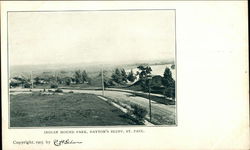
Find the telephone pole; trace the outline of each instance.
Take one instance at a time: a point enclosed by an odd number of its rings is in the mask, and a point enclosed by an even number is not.
[[[150,94],[151,92],[150,85],[148,85],[149,91],[149,96],[148,94],[149,102],[149,111],[150,121],[150,123],[152,119],[151,108],[151,98]]]
[[[150,92],[151,94],[151,89],[150,85],[151,87],[150,82],[152,80],[152,76],[147,76],[148,84],[148,92],[149,106],[149,111],[150,123],[152,121],[152,117],[151,110],[152,106],[151,108],[151,97]]]
[[[101,73],[102,83],[102,94],[104,97],[104,82],[103,69],[103,65],[102,67]]]
[[[31,89],[33,89],[33,71],[31,71],[30,82],[31,80]]]
[[[57,74],[55,70],[55,75],[56,85],[57,83]]]

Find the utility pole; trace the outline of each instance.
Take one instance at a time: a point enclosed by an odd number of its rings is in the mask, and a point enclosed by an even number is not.
[[[148,89],[149,95],[148,93],[149,105],[149,111],[150,123],[152,119],[151,108],[151,96],[150,95],[151,91],[150,84],[150,80],[153,78],[150,76],[147,77],[148,81]]]
[[[55,70],[55,75],[56,85],[58,81],[57,78],[57,74]]]
[[[31,89],[33,89],[33,71],[31,71],[30,82],[31,80]]]
[[[103,70],[103,65],[102,67],[101,73],[102,81],[102,94],[104,97],[104,83]]]
[[[151,91],[150,88],[150,84],[148,88],[149,88],[149,108],[150,122],[151,122],[152,115],[151,114],[151,99],[150,95]]]

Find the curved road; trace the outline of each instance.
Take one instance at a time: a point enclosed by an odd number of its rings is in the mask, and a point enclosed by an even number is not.
[[[175,125],[176,107],[175,105],[169,105],[161,104],[151,100],[152,124],[167,125]],[[126,104],[133,103],[133,104],[137,104],[147,109],[148,113],[149,111],[149,100],[145,98],[137,96],[135,96],[132,94],[128,92],[124,91],[112,91],[105,90],[104,92],[104,96],[113,100]],[[88,93],[98,95],[102,95],[102,91],[100,90],[75,90],[63,89],[64,92],[74,91],[72,92],[76,93]],[[29,89],[10,89],[11,92],[20,92],[29,91]],[[33,91],[39,91],[43,89],[41,89],[33,89]],[[146,118],[149,119],[149,114],[147,114]]]

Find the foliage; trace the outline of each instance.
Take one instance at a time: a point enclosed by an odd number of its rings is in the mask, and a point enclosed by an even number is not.
[[[175,64],[173,64],[172,66],[171,64],[171,69],[175,69]]]
[[[116,68],[114,72],[111,76],[112,80],[117,83],[122,83],[123,79],[121,71],[117,68]]]
[[[112,80],[108,80],[106,84],[106,86],[114,86],[118,84]]]
[[[53,88],[58,88],[58,85],[54,83],[52,83],[50,87]]]
[[[149,88],[149,80],[148,80],[145,78],[141,78],[140,81],[140,85],[142,89],[144,92],[148,92]]]
[[[31,88],[31,84],[29,83],[25,83],[24,86],[24,88]]]
[[[15,82],[11,81],[10,83],[10,87],[16,87],[22,84],[19,82]]]
[[[12,79],[14,79],[22,83],[23,84],[27,82],[29,82],[27,81],[29,80],[24,77],[15,77]]]
[[[75,81],[78,85],[80,83],[82,79],[81,72],[82,71],[79,70],[75,71],[74,77],[75,79]]]
[[[37,85],[40,84],[40,78],[39,77],[35,77],[34,80],[35,82],[33,83]]]
[[[147,77],[150,75],[152,70],[150,66],[146,65],[141,65],[137,67],[139,69],[138,73],[140,82],[139,82],[141,86],[143,91],[148,91],[149,83],[149,81]]]
[[[92,85],[92,79],[88,77],[87,81],[89,85]]]
[[[173,99],[175,98],[175,82],[173,78],[172,79],[172,74],[170,69],[167,67],[166,68],[163,75],[163,81],[162,79],[163,83],[163,84],[165,88],[165,91],[164,89],[163,94],[167,97],[169,97]]]
[[[81,75],[82,77],[82,81],[83,83],[88,81],[88,76],[85,70],[83,70]]]
[[[174,99],[175,99],[175,88],[165,88],[163,92],[163,94],[167,97]]]
[[[134,75],[132,68],[127,77],[128,81],[133,82],[136,80],[136,75]]]
[[[121,77],[123,82],[127,82],[127,76],[126,72],[124,68],[122,68],[121,71]]]
[[[48,89],[48,92],[53,92],[53,90]]]
[[[173,77],[172,79],[172,74],[170,69],[167,67],[166,68],[163,75],[163,85],[166,87],[174,87],[174,83],[175,84]]]
[[[24,87],[25,85],[25,88],[29,88],[29,85],[28,84],[30,83],[30,79],[28,79],[22,76],[23,77],[13,77],[13,80],[15,81],[11,81],[10,84],[11,87],[22,86]]]
[[[152,81],[150,83],[150,87],[155,88],[161,87],[162,85],[162,77],[159,75],[154,76],[152,77]]]
[[[62,77],[58,76],[56,78],[56,82],[60,84],[62,84],[64,81]]]
[[[72,81],[70,77],[65,77],[67,78],[64,78],[66,85],[70,86],[69,85],[71,84],[71,80]]]
[[[131,105],[132,110],[131,113],[135,116],[137,120],[142,121],[145,117],[147,113],[147,110],[144,108],[136,104],[132,104],[134,105]]]
[[[104,70],[102,72],[101,70],[97,77],[100,79],[101,79],[103,75],[104,88],[105,87],[111,86],[110,85],[110,80],[109,82],[110,78],[109,79],[107,73],[108,75],[108,71]],[[100,81],[100,83],[101,83],[101,82]]]
[[[88,82],[89,78],[85,70],[81,71],[80,70],[76,70],[74,73],[74,81],[78,84]]]
[[[139,77],[140,79],[145,78],[149,75],[150,75],[152,70],[150,66],[146,65],[141,65],[137,67],[139,70]]]
[[[56,93],[63,93],[63,90],[58,88],[58,89],[55,90]]]

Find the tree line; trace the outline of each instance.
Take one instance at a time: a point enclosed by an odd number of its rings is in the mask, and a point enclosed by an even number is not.
[[[105,87],[115,86],[113,87],[115,87],[119,85],[124,85],[124,87],[127,87],[127,83],[128,81],[134,83],[133,85],[130,86],[136,85],[140,86],[142,91],[148,92],[150,89],[152,93],[157,93],[165,95],[167,97],[174,99],[175,97],[175,81],[172,76],[172,72],[171,72],[170,68],[166,67],[164,71],[163,76],[159,75],[152,76],[151,71],[152,73],[152,69],[150,66],[146,65],[139,65],[137,68],[138,70],[135,74],[132,69],[128,74],[123,68],[116,68],[112,74],[110,79],[105,78],[104,83]],[[171,67],[173,70],[173,65]]]
[[[132,69],[127,73],[124,68],[117,68],[113,71],[111,75],[107,75],[108,72],[104,70],[103,72],[104,80],[104,87],[124,87],[133,86],[138,85],[143,91],[148,92],[150,89],[153,92],[162,94],[166,96],[175,99],[175,81],[172,76],[172,72],[171,72],[170,68],[166,67],[163,75],[152,76],[151,71],[152,73],[152,68],[147,65],[139,65],[137,68],[138,71],[134,72]],[[97,77],[89,77],[88,73],[84,70],[75,70],[71,76],[67,75],[63,77],[57,74],[51,75],[37,76],[32,79],[34,85],[38,85],[51,84],[51,88],[57,88],[59,84],[64,84],[68,86],[72,84],[85,84],[92,85],[92,80],[100,79],[102,74],[101,71]],[[17,77],[12,78],[17,82],[10,82],[10,86],[13,87],[21,85],[26,88],[30,88],[31,84],[31,78]],[[67,72],[62,72],[63,74]],[[173,66],[170,67],[173,69]]]

